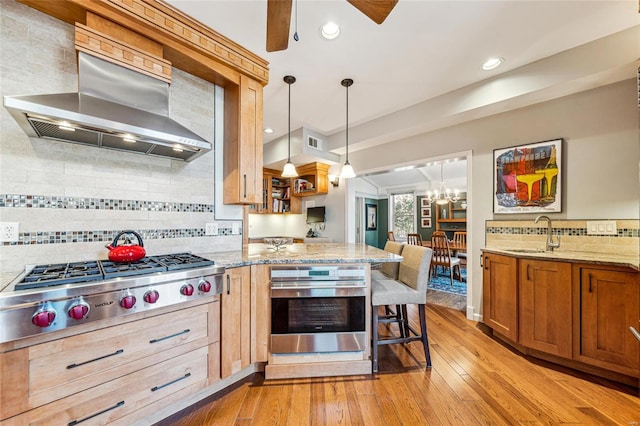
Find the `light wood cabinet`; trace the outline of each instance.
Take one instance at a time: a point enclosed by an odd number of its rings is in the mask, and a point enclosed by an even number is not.
[[[266,265],[252,265],[251,270],[251,361],[252,363],[268,361],[271,324],[271,300],[270,277],[270,266]]]
[[[483,252],[483,322],[496,333],[506,338],[522,352],[595,374],[636,385],[640,374],[640,343],[629,328],[638,326],[640,320],[640,274],[636,271],[623,267],[575,263],[564,261],[534,259]]]
[[[263,89],[261,84],[245,76],[240,76],[240,84],[236,86],[231,85],[225,87],[224,138],[224,192],[223,199],[225,204],[262,204],[263,137],[262,133],[263,121]]]
[[[281,177],[281,171],[265,168],[263,171],[263,192],[262,203],[250,211],[251,213],[272,214],[282,214],[286,213],[301,214],[301,200],[297,197],[292,196],[292,185],[293,179]]]
[[[0,354],[0,367],[2,374],[0,385],[0,419],[16,416],[17,424],[63,424],[84,419],[98,413],[95,418],[104,423],[126,416],[133,418],[138,409],[187,388],[193,392],[219,380],[219,374],[214,369],[219,367],[219,328],[220,304],[217,295],[210,303],[83,333]]]
[[[251,332],[250,328],[251,320],[251,270],[249,266],[227,269],[224,278],[221,305],[221,373],[222,380],[249,366],[251,358]]]
[[[483,253],[483,321],[496,332],[514,341],[518,340],[518,304],[517,259],[513,257],[489,253]]]
[[[640,318],[640,289],[638,273],[584,265],[575,265],[573,281],[575,298],[580,307],[575,311],[581,326],[576,331],[575,359],[590,364],[627,374],[638,376],[640,371],[640,343],[628,329],[632,326],[636,327]]]
[[[519,341],[523,346],[563,357],[570,358],[572,353],[572,327],[571,264],[560,262],[525,259],[519,259]]]
[[[328,193],[328,171],[330,167],[329,165],[317,162],[314,162],[297,167],[298,177],[294,179],[293,188],[293,195],[299,197],[326,194]]]

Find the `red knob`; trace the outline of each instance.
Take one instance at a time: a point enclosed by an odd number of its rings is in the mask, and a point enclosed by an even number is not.
[[[182,295],[189,296],[193,295],[194,289],[194,287],[190,284],[186,284],[181,287],[180,292]]]
[[[206,293],[210,292],[211,288],[211,285],[209,281],[204,280],[199,283],[198,288],[201,291]]]
[[[86,317],[89,311],[89,307],[90,306],[85,303],[77,303],[69,308],[68,312],[68,316],[73,319],[78,320],[80,320]]]
[[[145,293],[143,297],[143,298],[146,303],[152,304],[157,302],[159,298],[159,294],[158,291],[154,290],[150,290],[146,292]]]
[[[120,306],[126,309],[130,309],[133,308],[136,302],[136,297],[132,295],[128,295],[123,297],[120,299]]]
[[[39,327],[47,327],[51,325],[54,321],[56,316],[56,312],[52,310],[42,310],[35,313],[32,317],[32,323]]]

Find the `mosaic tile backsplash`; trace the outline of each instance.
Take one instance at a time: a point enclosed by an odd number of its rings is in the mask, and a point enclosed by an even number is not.
[[[640,256],[640,220],[616,220],[617,230],[616,235],[587,235],[587,220],[552,220],[552,235],[561,237],[561,245],[557,251],[579,251],[599,253],[611,253]],[[547,223],[534,224],[532,220],[515,220],[509,221],[491,220],[486,222],[485,231],[485,246],[493,248],[526,248],[543,249],[546,243]]]

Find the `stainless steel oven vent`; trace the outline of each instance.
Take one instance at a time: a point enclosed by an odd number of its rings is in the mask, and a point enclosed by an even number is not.
[[[211,144],[190,130],[168,117],[168,84],[156,79],[94,57],[79,51],[78,55],[79,75],[79,93],[18,96],[4,96],[4,105],[28,136],[74,143],[188,161],[198,157],[213,149]]]

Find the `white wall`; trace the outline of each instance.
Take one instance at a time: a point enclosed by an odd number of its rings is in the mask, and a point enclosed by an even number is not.
[[[313,203],[315,207],[326,206],[326,221],[323,229],[317,229],[318,236],[331,238],[333,242],[345,242],[344,229],[345,212],[344,201],[344,186],[342,181],[339,187],[333,187],[330,183],[328,194],[324,195],[310,196],[302,198],[302,214],[250,214],[248,226],[249,232],[249,238],[258,238],[274,236],[282,236],[303,238],[311,226],[305,224],[307,203]]]
[[[490,219],[533,219],[536,215],[493,215],[493,149],[559,138],[565,138],[563,161],[563,193],[565,198],[562,213],[550,214],[553,219],[638,219],[640,215],[638,168],[640,158],[637,89],[635,78],[622,82],[524,108],[476,120],[367,149],[350,153],[350,160],[356,170],[371,169],[405,163],[417,158],[433,158],[467,150],[472,150],[469,200],[470,221],[468,228],[474,243],[474,252],[469,256],[476,260],[484,243],[484,222]],[[480,312],[482,278],[479,264],[475,261],[470,272],[472,285],[470,302],[476,315]]]

